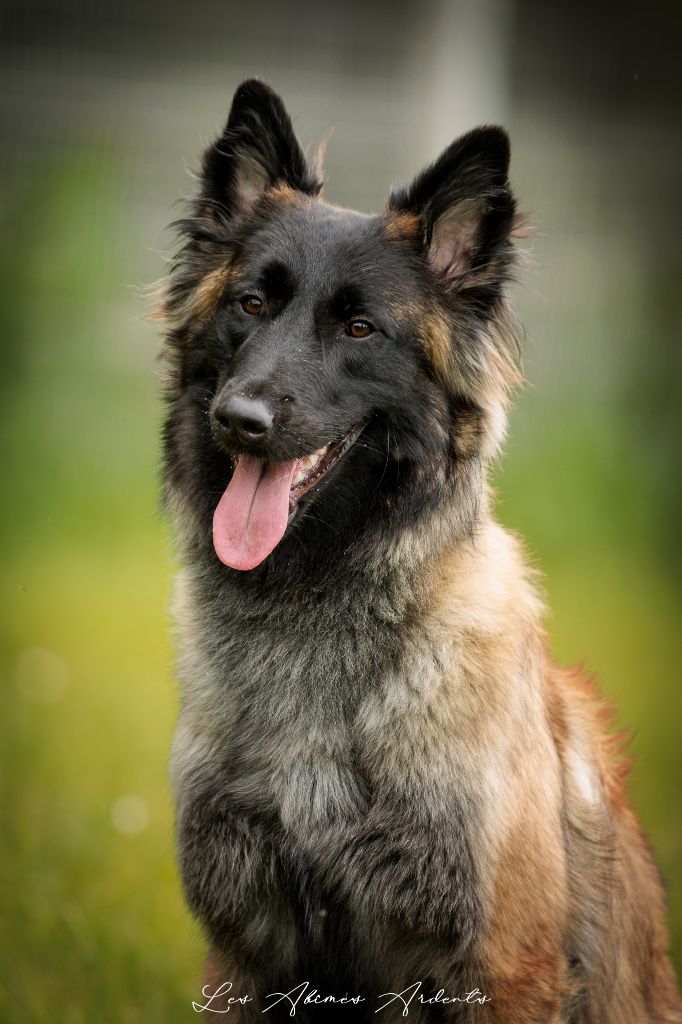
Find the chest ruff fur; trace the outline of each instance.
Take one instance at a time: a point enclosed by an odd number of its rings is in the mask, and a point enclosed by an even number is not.
[[[458,547],[409,593],[405,579],[376,593],[338,594],[330,602],[295,600],[273,629],[269,608],[211,600],[211,615],[190,570],[178,582],[175,612],[181,631],[182,710],[173,753],[181,862],[188,899],[231,968],[265,994],[309,976],[324,991],[397,992],[421,978],[455,987],[469,984],[490,995],[491,1003],[476,1009],[488,1021],[506,1021],[521,1003],[528,1020],[563,1020],[561,1007],[589,998],[610,1021],[626,1019],[608,1008],[619,998],[650,1020],[634,971],[631,991],[614,994],[603,981],[643,952],[635,921],[651,920],[661,898],[656,874],[625,800],[590,687],[579,676],[557,670],[548,659],[539,623],[540,605],[524,571],[517,545],[498,527],[489,523],[472,544]],[[655,958],[661,935],[652,930],[642,970]]]

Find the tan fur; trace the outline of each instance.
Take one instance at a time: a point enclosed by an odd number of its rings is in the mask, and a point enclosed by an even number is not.
[[[490,322],[484,329],[477,328],[477,351],[475,364],[468,360],[467,345],[469,325],[465,321],[452,323],[441,306],[434,305],[421,311],[418,330],[418,340],[436,375],[448,389],[474,402],[483,411],[482,454],[487,460],[499,452],[506,430],[506,416],[510,395],[521,385],[523,377],[515,351],[516,324],[512,308],[502,300],[498,320]]]
[[[484,809],[476,827],[478,868],[484,873],[488,897],[483,939],[477,953],[493,1001],[477,1011],[477,1019],[507,1024],[518,1020],[528,1024],[562,1020],[558,1011],[574,988],[565,954],[565,936],[584,913],[600,917],[594,924],[608,933],[601,1019],[618,1024],[622,1021],[676,1020],[675,984],[665,953],[667,941],[660,883],[627,801],[621,769],[613,763],[614,743],[603,731],[604,710],[579,676],[556,669],[548,657],[540,619],[543,610],[517,542],[489,520],[472,543],[459,546],[435,571],[425,618],[428,644],[414,653],[414,663],[388,686],[366,699],[357,721],[364,748],[371,750],[374,770],[422,797],[434,811],[447,807],[448,793],[469,788],[472,805]],[[563,832],[561,809],[565,807],[578,837],[575,855],[583,862],[584,876],[571,879]],[[591,905],[603,884],[608,888],[604,907]],[[640,993],[641,976],[656,977],[647,994]],[[606,866],[605,879],[600,881],[597,871]]]
[[[202,279],[192,296],[191,303],[191,315],[193,319],[197,318],[204,319],[212,313],[231,276],[231,269],[228,265],[212,271]]]
[[[421,345],[430,363],[442,380],[447,381],[451,378],[453,363],[451,337],[451,326],[441,308],[435,307],[427,311],[422,311],[418,336]]]
[[[219,300],[235,271],[231,263],[224,263],[201,276],[180,302],[173,301],[172,295],[173,277],[167,277],[156,288],[152,297],[153,307],[150,316],[153,320],[162,322],[171,330],[178,330],[192,325],[194,329],[211,316]]]
[[[264,199],[270,203],[279,205],[285,208],[299,205],[309,200],[284,182],[279,182],[265,192]]]
[[[421,236],[422,230],[421,218],[417,215],[404,212],[400,212],[396,213],[392,212],[386,219],[384,226],[384,230],[386,237],[393,241],[400,241],[407,242],[411,244],[417,243]]]
[[[493,1000],[477,1019],[528,1024],[559,1020],[559,1008],[573,989],[564,954],[564,936],[583,915],[601,917],[593,923],[609,934],[599,1020],[618,1021],[680,1020],[674,977],[667,961],[663,898],[657,872],[626,797],[622,764],[613,760],[621,745],[603,730],[609,718],[592,687],[577,674],[556,669],[548,657],[540,621],[542,607],[529,581],[518,543],[490,522],[468,551],[459,551],[441,566],[430,609],[434,645],[451,653],[447,691],[410,709],[414,731],[402,771],[407,771],[413,749],[436,750],[435,736],[446,746],[434,767],[434,786],[442,785],[443,772],[477,780],[485,811],[480,829],[480,863],[487,869],[490,898],[484,937],[478,954]],[[561,820],[564,807],[577,835],[575,855],[584,862],[581,877],[570,878]],[[602,887],[606,888],[604,906],[592,903]],[[642,977],[653,979],[642,993]]]

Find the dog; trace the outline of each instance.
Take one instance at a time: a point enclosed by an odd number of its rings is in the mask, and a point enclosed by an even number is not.
[[[486,469],[501,447],[509,399],[521,381],[518,330],[505,291],[514,267],[520,224],[509,182],[509,139],[501,127],[479,127],[455,141],[407,187],[393,190],[383,213],[370,216],[326,203],[318,166],[304,156],[280,96],[256,78],[237,88],[223,134],[204,151],[197,198],[178,227],[182,243],[164,284],[159,311],[165,322],[164,488],[183,563],[173,603],[179,634],[180,714],[171,757],[180,870],[187,902],[209,936],[210,952],[202,999],[194,1008],[233,1014],[233,1019],[368,1020],[474,1020],[504,1024],[629,1024],[682,1021],[682,1009],[668,955],[663,892],[654,860],[626,796],[623,752],[592,682],[551,662],[542,626],[543,606],[521,545],[494,521]]]

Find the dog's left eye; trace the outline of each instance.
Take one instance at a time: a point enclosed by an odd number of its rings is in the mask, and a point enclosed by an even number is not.
[[[362,319],[356,319],[349,322],[346,327],[346,333],[354,338],[364,338],[372,334],[375,330],[374,326],[369,321]]]
[[[246,294],[240,298],[239,302],[241,307],[244,312],[250,315],[256,316],[261,314],[263,307],[263,302],[261,298],[256,295],[250,294]]]

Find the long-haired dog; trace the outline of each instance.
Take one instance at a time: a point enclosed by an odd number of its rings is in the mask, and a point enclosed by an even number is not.
[[[184,240],[165,285],[167,400],[164,480],[184,564],[177,587],[182,705],[172,758],[181,872],[187,899],[212,944],[202,1005],[243,1020],[284,1019],[397,1019],[576,1024],[634,1024],[682,1019],[666,945],[665,906],[657,869],[624,790],[624,769],[598,697],[585,679],[552,664],[542,627],[543,609],[518,543],[492,517],[486,471],[503,438],[508,398],[520,380],[517,340],[504,288],[514,262],[515,206],[508,179],[509,141],[502,128],[482,126],[457,139],[407,187],[393,191],[382,214],[367,216],[321,200],[322,183],[299,146],[281,99],[261,81],[250,80],[236,91],[225,131],[204,153],[198,196],[179,228]]]

